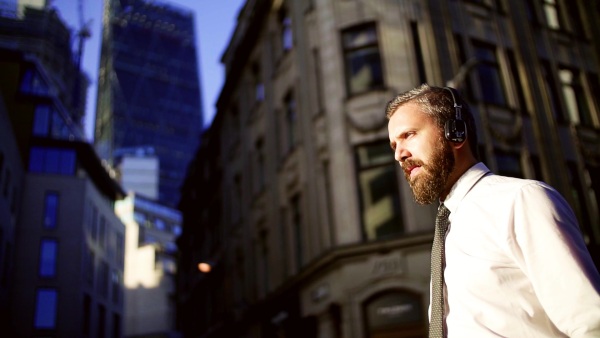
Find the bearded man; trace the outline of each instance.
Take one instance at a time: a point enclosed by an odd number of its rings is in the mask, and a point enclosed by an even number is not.
[[[454,89],[424,85],[396,96],[386,107],[390,144],[418,203],[429,204],[436,202],[440,204],[432,253],[432,277],[430,297],[430,337],[600,337],[600,276],[585,245],[574,213],[563,197],[553,188],[543,182],[495,175],[478,159],[475,121],[467,104]]]

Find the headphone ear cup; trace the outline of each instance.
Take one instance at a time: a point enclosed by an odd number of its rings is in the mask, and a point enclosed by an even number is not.
[[[445,138],[451,142],[460,143],[464,142],[467,136],[467,132],[466,123],[461,120],[451,119],[445,122]]]

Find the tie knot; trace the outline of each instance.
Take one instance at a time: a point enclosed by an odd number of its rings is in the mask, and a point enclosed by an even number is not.
[[[441,204],[438,209],[438,211],[436,219],[436,226],[440,226],[444,228],[446,228],[448,224],[448,220],[450,213],[449,209],[443,204]]]

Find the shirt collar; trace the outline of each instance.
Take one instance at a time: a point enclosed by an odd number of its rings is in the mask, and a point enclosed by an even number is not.
[[[451,214],[457,209],[460,202],[467,194],[476,183],[485,175],[491,171],[481,161],[470,168],[455,182],[446,198],[442,203],[450,210]]]

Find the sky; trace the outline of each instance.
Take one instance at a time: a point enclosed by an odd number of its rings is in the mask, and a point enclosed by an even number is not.
[[[157,2],[174,4],[178,8],[188,9],[194,12],[197,53],[201,85],[205,127],[211,123],[215,113],[215,104],[223,84],[225,74],[224,68],[220,61],[222,55],[234,30],[239,12],[246,0],[160,0]],[[85,123],[85,130],[87,138],[92,142],[95,113],[97,88],[98,63],[99,65],[102,21],[103,0],[52,0],[49,4],[58,10],[60,17],[64,20],[68,27],[76,31],[81,26],[77,4],[81,1],[83,10],[83,23],[89,22],[91,30],[91,37],[85,41],[83,58],[83,69],[88,75],[91,80],[91,85],[88,90]]]

